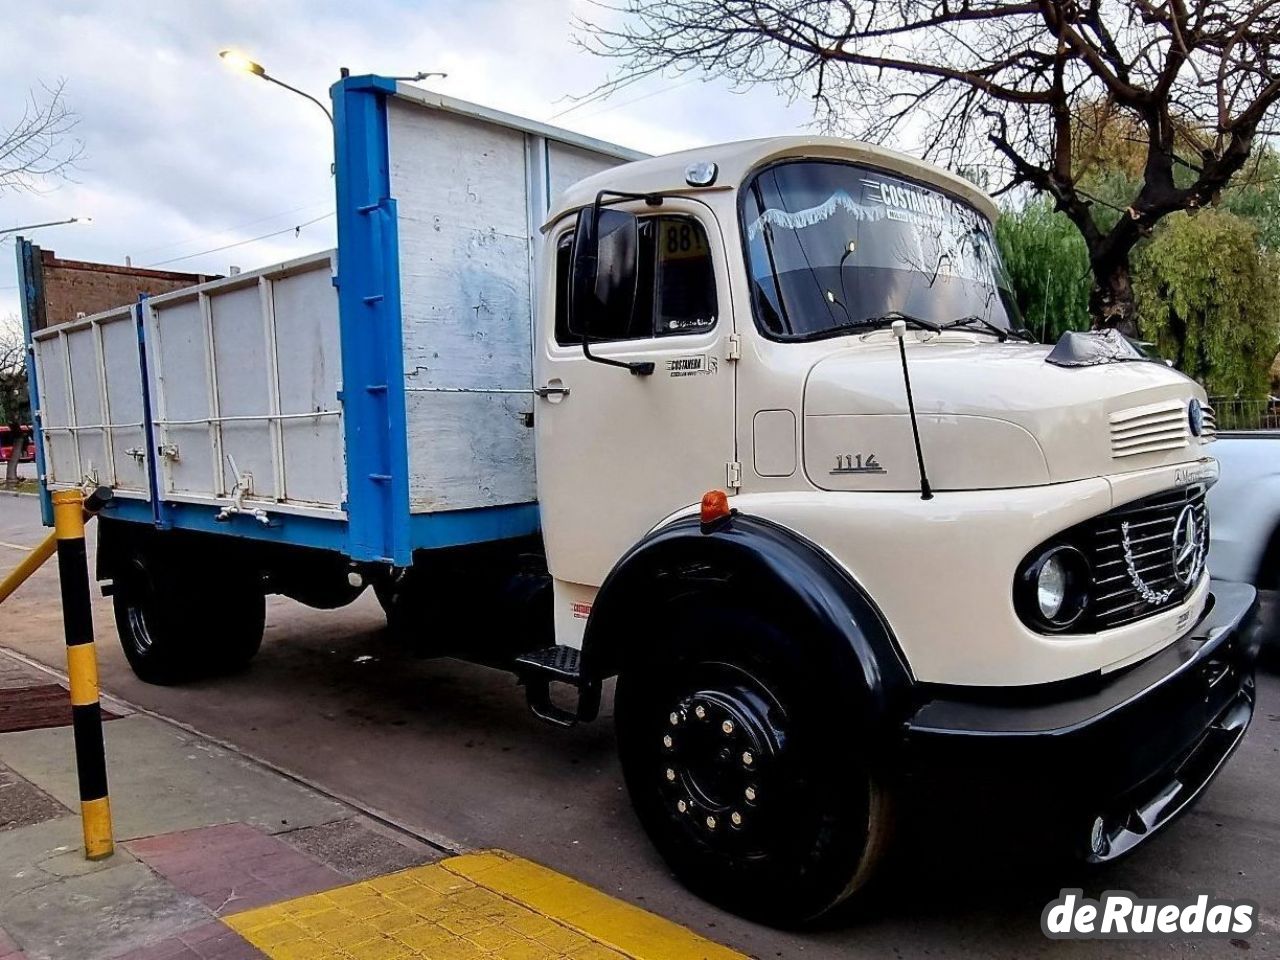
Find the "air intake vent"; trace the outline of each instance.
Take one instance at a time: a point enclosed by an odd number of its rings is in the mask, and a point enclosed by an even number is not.
[[[1113,459],[1185,448],[1189,441],[1189,428],[1186,402],[1180,400],[1172,400],[1119,411],[1110,415],[1111,447]]]
[[[1216,439],[1216,417],[1214,409],[1207,404],[1202,404],[1203,416],[1203,427],[1201,437],[1202,442],[1210,442]]]

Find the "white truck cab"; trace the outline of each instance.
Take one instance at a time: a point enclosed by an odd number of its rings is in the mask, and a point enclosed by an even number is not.
[[[536,358],[539,491],[559,644],[584,647],[583,670],[620,674],[616,707],[622,753],[636,809],[668,861],[699,893],[753,915],[793,919],[857,891],[884,845],[892,794],[904,781],[951,776],[986,786],[1014,779],[1065,811],[1073,843],[1094,861],[1121,856],[1188,804],[1242,735],[1252,708],[1251,653],[1226,641],[1252,609],[1251,588],[1208,582],[1206,490],[1217,479],[1212,412],[1199,385],[1112,337],[1096,336],[1101,359],[1034,343],[1020,328],[992,235],[995,205],[962,179],[884,149],[806,136],[704,148],[613,168],[572,186],[546,223]],[[851,852],[835,877],[802,859],[780,867],[767,848],[793,821],[820,815],[823,789],[844,790]],[[764,803],[794,782],[821,781],[808,805],[781,814]],[[697,490],[728,493],[726,516],[698,516]],[[825,630],[842,637],[847,664],[815,638]],[[1205,712],[1204,685],[1219,691]]]
[[[890,842],[895,809],[912,798],[962,797],[1096,863],[1123,856],[1189,807],[1239,743],[1253,714],[1252,586],[1210,580],[1205,492],[1217,479],[1212,415],[1201,387],[1112,334],[1070,334],[1052,348],[1022,332],[993,239],[994,203],[965,180],[899,153],[819,136],[757,140],[650,158],[378,77],[346,77],[335,86],[339,251],[233,276],[62,325],[42,326],[37,256],[18,244],[45,493],[92,480],[116,491],[100,520],[98,576],[109,583],[125,655],[142,678],[165,683],[250,660],[262,638],[264,593],[280,592],[320,608],[347,603],[372,584],[394,631],[424,650],[512,669],[540,717],[561,725],[595,719],[610,678],[623,772],[640,821],[675,872],[696,893],[757,920],[791,924],[819,917],[864,890]],[[576,689],[576,703],[551,695],[558,683]]]

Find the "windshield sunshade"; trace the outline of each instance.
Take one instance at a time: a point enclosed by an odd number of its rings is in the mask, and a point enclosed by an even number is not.
[[[743,194],[742,215],[757,323],[766,335],[779,339],[811,339],[847,332],[888,313],[899,312],[939,324],[974,315],[1007,330],[1014,326],[1012,301],[988,221],[971,206],[945,193],[871,168],[835,161],[798,161],[779,164],[757,175]]]

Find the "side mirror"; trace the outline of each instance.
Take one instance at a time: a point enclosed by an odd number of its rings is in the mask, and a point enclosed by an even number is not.
[[[592,361],[625,368],[638,375],[653,373],[653,363],[623,362],[593,355],[590,350],[591,330],[604,317],[623,317],[629,320],[635,308],[638,280],[639,224],[635,214],[601,207],[598,203],[579,212],[572,249],[571,287],[569,301],[570,328],[580,334],[585,358]]]

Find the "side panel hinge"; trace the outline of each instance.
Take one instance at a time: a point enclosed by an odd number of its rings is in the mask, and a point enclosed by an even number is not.
[[[726,485],[729,490],[736,490],[741,488],[742,484],[742,465],[740,461],[730,461],[726,463]]]

